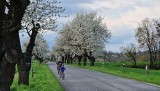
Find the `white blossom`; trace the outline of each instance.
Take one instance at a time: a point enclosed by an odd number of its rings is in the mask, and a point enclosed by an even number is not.
[[[62,52],[68,52],[74,54],[81,54],[81,50],[84,48],[88,49],[86,50],[89,51],[94,51],[92,52],[96,55],[101,55],[102,52],[104,48],[105,44],[106,41],[111,37],[111,33],[110,32],[107,28],[107,26],[103,23],[102,22],[103,18],[101,16],[97,16],[97,13],[95,12],[79,12],[81,13],[77,13],[76,17],[71,21],[67,23],[67,24],[63,26],[62,30],[59,32],[59,36],[58,36],[55,49],[60,49],[65,51]]]

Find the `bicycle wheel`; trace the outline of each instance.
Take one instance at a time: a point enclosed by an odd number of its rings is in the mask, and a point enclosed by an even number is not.
[[[61,67],[57,66],[57,71],[59,75],[60,73],[60,68]]]
[[[62,72],[62,78],[64,81],[65,76],[64,72],[63,74]]]
[[[62,76],[62,72],[63,71],[59,70],[59,75],[61,79]]]

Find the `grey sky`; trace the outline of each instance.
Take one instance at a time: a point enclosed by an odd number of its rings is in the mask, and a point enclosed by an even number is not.
[[[148,17],[149,18],[159,18],[160,16],[160,10],[159,12],[160,6],[160,0],[61,0],[63,5],[66,10],[64,14],[64,15],[68,15],[70,16],[66,18],[62,18],[58,19],[59,29],[61,28],[62,24],[65,24],[68,20],[71,21],[77,12],[84,11],[91,11],[96,10],[98,14],[105,17],[104,19],[104,23],[106,23],[108,27],[109,31],[110,29],[112,33],[112,38],[110,39],[108,44],[106,44],[106,48],[104,48],[108,51],[120,52],[120,51],[119,47],[127,45],[129,43],[136,43],[135,38],[135,30],[138,23],[139,22],[143,19]],[[48,42],[50,47],[52,47],[53,46],[55,42],[55,38],[57,34],[58,33],[51,32],[47,32],[49,33],[44,34],[46,39]]]

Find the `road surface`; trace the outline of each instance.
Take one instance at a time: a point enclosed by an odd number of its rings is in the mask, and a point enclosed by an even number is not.
[[[62,80],[57,73],[56,64],[51,62],[49,62],[48,65],[52,71],[56,76],[59,80],[62,85],[63,88],[64,86],[65,91],[160,91],[160,86],[152,85],[145,83],[137,81],[136,81],[129,79],[123,78],[116,76],[115,76],[108,74],[103,73],[94,71],[84,69],[71,66],[65,65],[66,69],[65,74],[65,80]]]

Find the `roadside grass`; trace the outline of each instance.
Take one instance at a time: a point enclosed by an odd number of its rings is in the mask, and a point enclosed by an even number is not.
[[[89,66],[89,63],[87,63],[87,66],[77,65],[79,64],[73,64],[74,66],[87,69],[91,70],[100,71],[98,72],[108,73],[110,74],[119,76],[127,78],[136,80],[145,82],[155,84],[160,85],[160,70],[149,70],[149,77],[147,74],[145,68],[144,69],[136,68],[130,68],[126,67],[125,70],[125,71],[124,73],[124,68],[122,66],[123,64],[130,65],[131,65],[130,63],[126,62],[104,62],[103,66],[101,62],[95,62],[95,66]],[[141,63],[137,63],[138,65],[147,64],[149,63],[145,63],[139,62]]]
[[[45,63],[40,64],[36,61],[33,61],[32,66],[34,70],[33,78],[32,75],[31,71],[30,73],[30,84],[29,86],[21,85],[19,87],[18,82],[18,74],[17,71],[15,75],[14,82],[12,83],[11,90],[12,91],[64,91],[59,82],[56,78],[52,73],[51,71]]]

